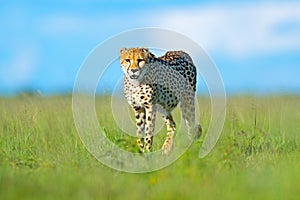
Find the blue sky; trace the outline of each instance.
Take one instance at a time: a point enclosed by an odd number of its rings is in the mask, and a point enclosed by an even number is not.
[[[151,1],[141,0],[121,1],[117,0],[107,1],[86,1],[80,0],[70,1],[10,1],[2,2],[0,8],[0,23],[1,29],[0,46],[0,95],[13,95],[23,91],[39,91],[44,94],[70,93],[79,67],[92,49],[108,38],[120,32],[136,28],[151,27],[157,27],[170,29],[186,35],[203,47],[213,60],[219,69],[228,93],[300,93],[300,2],[294,1],[230,1],[226,4],[222,1],[211,1],[207,2],[194,0],[179,1],[175,0],[162,2],[157,0]],[[122,74],[119,68],[115,67],[112,72],[117,75],[111,79],[111,82],[117,81]]]

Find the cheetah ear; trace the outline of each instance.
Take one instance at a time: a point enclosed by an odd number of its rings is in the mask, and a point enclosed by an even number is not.
[[[149,51],[148,48],[141,48],[142,51],[146,53],[150,52]]]
[[[126,48],[121,48],[119,52],[120,54],[121,55],[125,53],[128,49]]]

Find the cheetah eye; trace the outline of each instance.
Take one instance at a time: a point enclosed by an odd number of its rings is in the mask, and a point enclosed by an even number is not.
[[[125,59],[126,62],[130,63],[130,59]]]
[[[145,65],[145,61],[142,59],[137,59],[139,67],[143,67]]]

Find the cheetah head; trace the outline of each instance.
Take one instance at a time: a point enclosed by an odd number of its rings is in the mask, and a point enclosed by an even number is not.
[[[149,52],[147,48],[124,48],[120,49],[120,64],[123,71],[125,75],[130,80],[134,81],[138,81],[142,79],[147,70],[147,66],[146,64],[148,60],[150,52]]]

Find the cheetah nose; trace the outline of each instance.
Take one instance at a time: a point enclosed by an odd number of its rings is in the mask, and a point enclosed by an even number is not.
[[[138,71],[138,69],[131,69],[132,73],[134,73]]]

